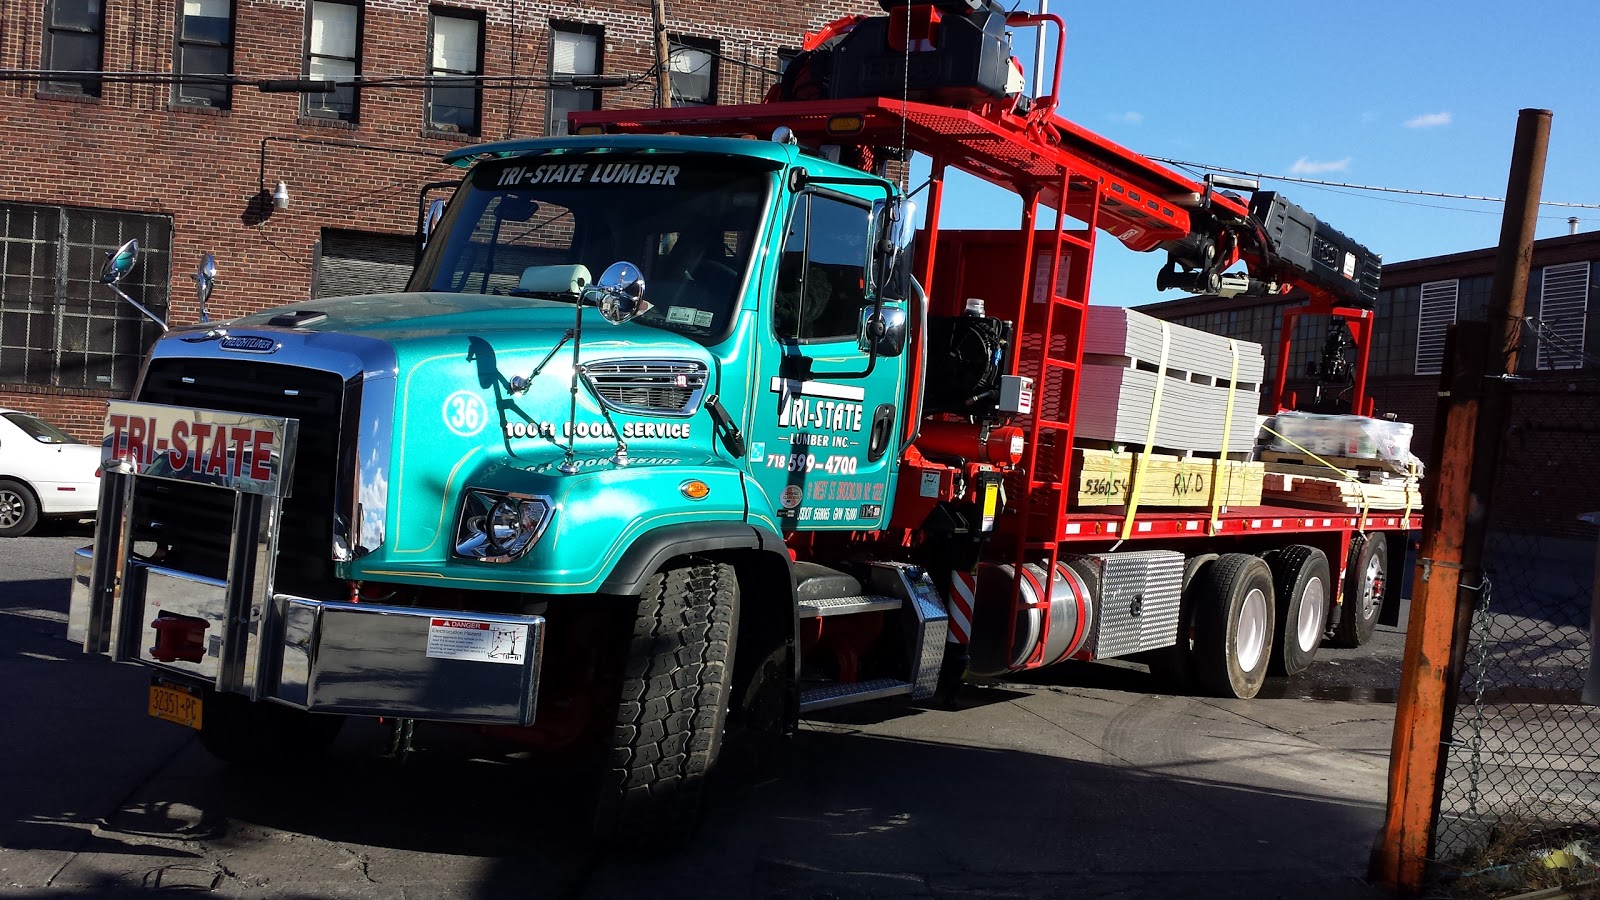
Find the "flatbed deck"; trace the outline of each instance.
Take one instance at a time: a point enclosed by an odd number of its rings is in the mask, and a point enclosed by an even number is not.
[[[1211,513],[1205,510],[1139,512],[1128,539],[1175,538],[1186,539],[1219,535],[1235,536],[1262,533],[1336,533],[1352,531],[1403,531],[1419,529],[1423,523],[1420,511],[1369,511],[1365,517],[1348,511],[1314,510],[1298,507],[1265,506],[1233,507],[1219,514],[1216,532],[1210,531]],[[1062,519],[1058,540],[1063,543],[1114,540],[1121,534],[1125,519],[1124,514],[1114,509],[1110,511],[1069,511]]]

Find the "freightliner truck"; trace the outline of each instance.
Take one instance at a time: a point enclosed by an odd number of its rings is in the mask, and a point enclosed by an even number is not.
[[[960,683],[1082,659],[1135,657],[1197,689],[1250,698],[1272,670],[1303,670],[1325,637],[1352,646],[1370,636],[1415,513],[1273,507],[1077,508],[1070,473],[1094,245],[1102,231],[1134,250],[1166,253],[1159,285],[1221,296],[1300,290],[1305,312],[1343,319],[1360,349],[1351,408],[1366,413],[1363,385],[1377,258],[1282,199],[1214,178],[1196,182],[1060,118],[1054,93],[1023,94],[1008,35],[1017,28],[1060,29],[1058,17],[1007,13],[991,0],[926,3],[885,2],[885,16],[844,18],[815,35],[764,104],[575,115],[572,136],[471,145],[446,156],[462,173],[452,200],[419,216],[420,259],[405,293],[298,302],[228,321],[174,327],[154,345],[131,400],[108,404],[102,501],[93,546],[78,552],[68,631],[87,651],[149,668],[151,713],[197,728],[207,749],[233,762],[258,766],[324,748],[347,717],[382,718],[402,747],[417,721],[486,726],[534,746],[579,748],[600,773],[593,828],[598,836],[673,832],[691,821],[728,726],[784,731],[813,710],[886,697],[926,698]],[[1023,215],[1015,231],[942,230],[945,183],[958,170],[1018,194]],[[902,168],[913,153],[926,157],[932,177],[908,193]],[[132,245],[106,264],[110,286],[138,262]],[[1282,353],[1272,405],[1282,405],[1288,353]]]

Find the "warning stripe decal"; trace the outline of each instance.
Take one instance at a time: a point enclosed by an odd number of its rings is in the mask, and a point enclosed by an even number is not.
[[[949,635],[952,642],[964,644],[969,642],[974,604],[974,595],[975,575],[955,570],[952,574],[949,615]]]

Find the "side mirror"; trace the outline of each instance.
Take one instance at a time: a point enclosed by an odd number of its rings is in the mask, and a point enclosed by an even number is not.
[[[136,263],[140,247],[137,239],[130,239],[113,252],[108,254],[100,275],[100,282],[109,285],[115,285],[128,275]]]
[[[898,197],[875,202],[872,209],[870,243],[872,257],[870,264],[874,289],[882,300],[897,300],[910,299],[909,272],[911,260],[911,246],[915,233],[916,206],[914,202],[903,198]]]
[[[862,307],[858,331],[858,348],[862,352],[884,357],[897,357],[903,352],[905,344],[907,316],[906,310],[896,307],[870,307]]]
[[[139,250],[138,239],[130,239],[114,251],[107,254],[107,259],[101,271],[100,280],[125,301],[159,326],[164,333],[169,330],[167,323],[118,287],[118,283],[130,273],[137,261]]]
[[[422,224],[421,244],[425,247],[431,235],[437,227],[444,214],[446,203],[444,199],[434,199],[428,205]]]
[[[612,324],[622,324],[646,312],[653,307],[645,298],[645,281],[638,266],[628,262],[620,261],[608,267],[601,275],[597,283],[585,290],[580,301],[599,308],[603,317]]]
[[[203,258],[195,274],[191,277],[195,280],[201,323],[210,323],[210,318],[207,303],[213,289],[217,271],[215,257],[208,252]]]

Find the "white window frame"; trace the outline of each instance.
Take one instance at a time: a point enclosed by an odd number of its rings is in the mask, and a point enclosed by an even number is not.
[[[585,23],[563,22],[552,22],[550,26],[550,77],[556,82],[563,76],[588,76],[601,74],[604,66],[604,31],[602,26]],[[566,116],[557,114],[558,109],[571,108],[593,110],[601,108],[601,94],[597,91],[554,87],[547,92],[545,133],[552,136],[567,135]],[[558,66],[556,49],[559,34],[592,40],[595,48],[587,72],[580,66],[564,68]],[[583,102],[560,107],[556,103],[558,96],[580,98]]]
[[[1416,354],[1414,364],[1414,375],[1438,375],[1442,371],[1448,328],[1457,322],[1460,282],[1458,278],[1424,283],[1420,288]]]
[[[1590,261],[1545,266],[1542,271],[1538,322],[1536,363],[1539,370],[1580,369],[1584,367],[1587,308],[1591,270]]]

